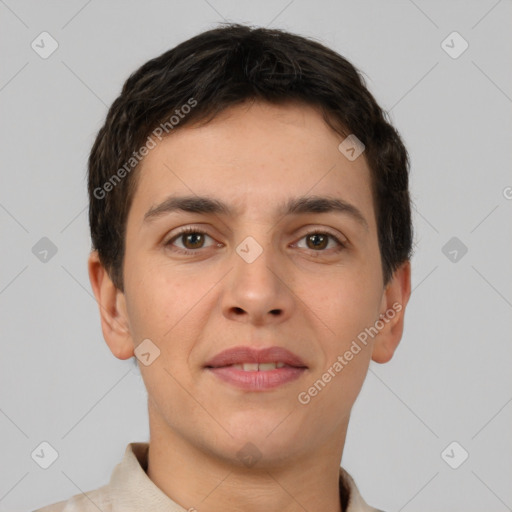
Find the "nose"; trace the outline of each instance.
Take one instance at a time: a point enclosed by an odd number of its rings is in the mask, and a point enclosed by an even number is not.
[[[228,319],[260,326],[268,324],[274,324],[282,322],[291,316],[295,304],[288,269],[283,260],[273,250],[271,244],[261,245],[251,236],[240,244],[232,255],[233,267],[224,283],[222,302],[222,312]]]

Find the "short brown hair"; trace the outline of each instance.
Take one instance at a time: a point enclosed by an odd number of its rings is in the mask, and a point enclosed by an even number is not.
[[[400,136],[367,88],[359,71],[342,56],[314,40],[276,29],[254,28],[238,24],[229,24],[199,34],[144,64],[127,79],[118,98],[114,101],[92,147],[88,164],[89,218],[93,247],[117,288],[123,291],[123,265],[127,216],[137,184],[137,170],[143,148],[158,130],[168,133],[190,123],[207,122],[229,107],[250,100],[260,100],[277,104],[293,100],[318,108],[329,126],[343,137],[353,134],[365,145],[364,156],[370,168],[384,283],[388,283],[394,271],[411,257],[413,236],[410,199],[408,187],[409,157]]]

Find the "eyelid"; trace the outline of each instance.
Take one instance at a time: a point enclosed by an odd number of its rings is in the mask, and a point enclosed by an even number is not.
[[[349,244],[348,240],[344,237],[334,233],[328,229],[322,228],[310,228],[307,232],[300,236],[298,240],[291,245],[296,247],[300,241],[309,236],[317,234],[326,235],[332,239],[337,245],[337,247],[327,250],[315,251],[312,249],[305,249],[308,250],[321,254],[324,253],[328,254],[333,251],[338,252],[342,250],[348,249]]]
[[[337,247],[317,251],[307,248],[305,250],[315,253],[329,255],[343,251],[349,250],[352,246],[350,241],[345,234],[337,229],[321,224],[315,224],[311,223],[301,227],[296,231],[300,234],[296,237],[297,241],[292,244],[293,247],[297,246],[301,240],[308,236],[315,234],[321,234],[326,235],[334,241]],[[299,249],[305,249],[300,247],[299,247]]]
[[[309,225],[304,227],[304,232],[301,236],[301,238],[308,235],[317,233],[330,235],[334,238],[338,239],[340,243],[349,244],[348,238],[342,233],[336,230],[326,227],[318,225]]]
[[[163,243],[166,247],[171,245],[177,240],[184,235],[191,233],[195,233],[207,236],[217,243],[210,246],[211,247],[217,244],[218,245],[222,245],[213,238],[204,228],[197,226],[192,225],[188,225],[178,229],[178,231],[172,235]],[[188,253],[196,253],[203,249],[207,249],[203,247],[194,250],[177,247],[173,249],[177,252]]]
[[[193,225],[187,225],[181,228],[163,243],[165,247],[172,246],[174,242],[184,235],[191,233],[195,233],[204,235],[210,238],[216,242],[208,247],[201,247],[197,249],[186,249],[178,247],[171,248],[173,251],[184,254],[196,254],[204,250],[217,245],[217,247],[224,245],[216,241],[214,237],[209,234],[204,228]],[[302,229],[304,229],[303,234],[299,236],[298,240],[291,245],[296,246],[303,238],[316,234],[320,234],[327,235],[333,239],[338,246],[337,250],[345,249],[349,244],[348,239],[343,235],[328,228],[319,226],[307,226]],[[320,253],[329,251],[316,251],[309,249],[311,251]]]

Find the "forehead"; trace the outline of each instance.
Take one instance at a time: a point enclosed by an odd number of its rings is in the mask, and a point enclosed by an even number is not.
[[[254,215],[263,218],[276,203],[282,204],[295,197],[311,195],[338,197],[352,203],[357,203],[359,209],[366,211],[369,223],[374,219],[369,168],[363,155],[351,162],[337,149],[343,138],[327,125],[320,112],[308,105],[292,103],[280,106],[257,102],[229,107],[206,125],[186,125],[172,133],[157,144],[142,161],[138,183],[131,210],[136,218],[143,218],[148,209],[162,201],[171,194],[216,197],[231,205],[238,216],[248,209]]]

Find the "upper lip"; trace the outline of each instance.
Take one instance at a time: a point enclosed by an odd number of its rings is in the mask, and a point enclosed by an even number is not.
[[[287,365],[295,367],[307,367],[300,357],[286,349],[281,347],[275,346],[261,349],[257,349],[249,346],[241,346],[228,349],[221,352],[208,361],[204,367],[222,367],[234,364],[255,363],[281,362]]]

